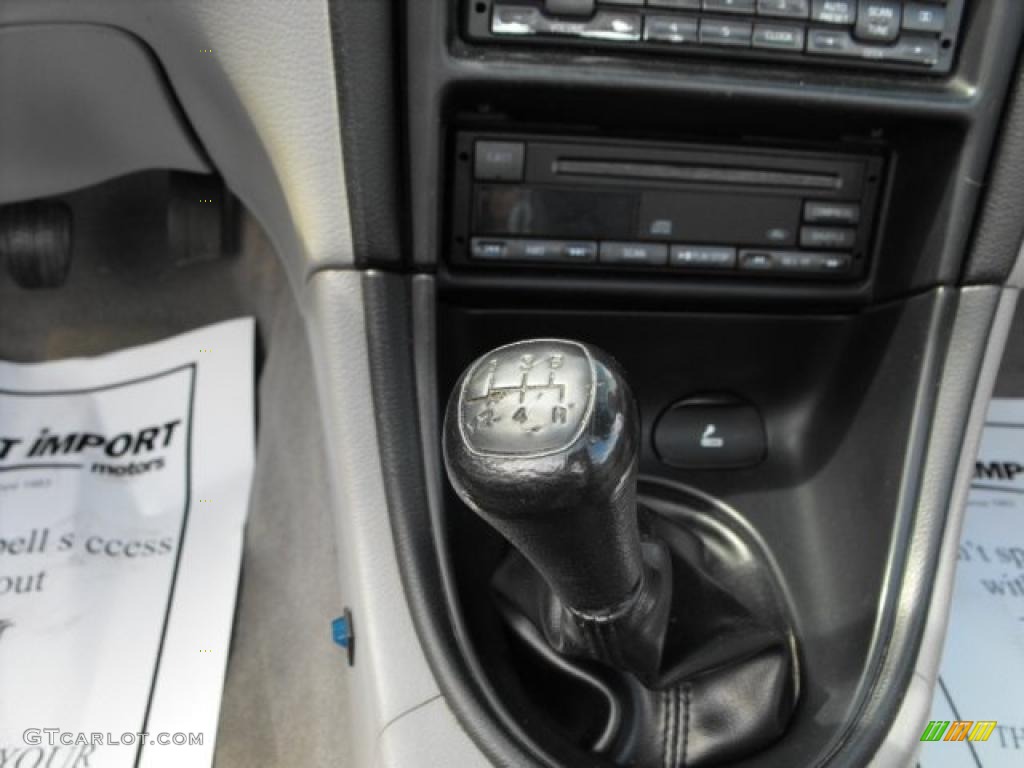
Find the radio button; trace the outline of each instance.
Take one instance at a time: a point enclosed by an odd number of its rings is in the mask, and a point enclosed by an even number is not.
[[[756,24],[754,30],[752,40],[753,47],[781,50],[802,51],[804,46],[804,30],[800,27]]]
[[[671,266],[676,267],[698,269],[733,269],[736,265],[736,249],[732,247],[697,245],[671,245]]]
[[[767,271],[793,273],[846,273],[852,264],[850,253],[817,253],[798,251],[741,250],[739,266],[742,271]]]
[[[653,42],[680,43],[696,43],[698,39],[698,24],[696,19],[670,16],[646,16],[644,39]]]
[[[641,36],[641,18],[640,14],[614,11],[598,11],[589,19],[547,17],[535,6],[497,4],[494,8],[491,21],[491,33],[497,35],[529,36],[538,35],[547,35],[616,41],[638,41]]]
[[[811,15],[811,20],[823,23],[843,25],[853,25],[857,16],[856,0],[813,0]]]
[[[813,54],[821,54],[845,56],[861,56],[864,48],[855,42],[849,32],[842,30],[813,29],[809,31],[806,52]]]
[[[752,25],[747,22],[733,22],[703,19],[700,23],[700,42],[706,44],[750,47],[752,32]]]
[[[810,6],[810,0],[758,0],[757,10],[759,14],[766,16],[770,16],[805,19],[809,16]]]
[[[581,241],[577,242],[568,242],[561,244],[561,251],[562,259],[566,261],[591,263],[597,261],[598,251],[598,246],[596,242],[588,241]]]
[[[933,66],[938,62],[939,54],[939,45],[937,40],[918,36],[904,35],[895,45],[881,50],[885,52],[884,58],[891,61]]]
[[[873,42],[890,42],[896,40],[900,30],[902,10],[900,3],[889,0],[860,0],[855,34],[858,38]]]
[[[507,241],[481,238],[473,238],[471,244],[471,257],[475,259],[484,260],[504,260],[509,258],[509,247]]]
[[[829,227],[806,226],[801,228],[800,235],[800,247],[813,248],[842,249],[852,248],[856,240],[856,230],[847,228]]]
[[[703,11],[735,13],[753,14],[755,11],[755,4],[756,0],[703,0]]]
[[[557,262],[565,260],[565,244],[561,241],[537,240],[510,240],[509,259],[523,261],[546,262]]]
[[[859,223],[861,210],[859,203],[820,201],[807,201],[804,205],[803,217],[806,222],[810,223],[855,225]]]
[[[523,179],[525,156],[525,144],[521,142],[477,141],[474,148],[474,172],[476,180],[497,181],[519,181]]]
[[[775,269],[775,252],[756,250],[742,250],[739,254],[739,267],[742,270],[755,271],[769,271]]]
[[[940,34],[945,29],[945,8],[914,2],[906,4],[904,9],[903,30]]]
[[[647,5],[652,7],[663,8],[668,8],[678,10],[700,10],[701,4],[701,0],[648,0]]]
[[[665,265],[668,260],[668,246],[662,244],[648,243],[602,242],[600,246],[599,259],[600,263],[619,264],[656,265]]]
[[[545,0],[545,10],[547,14],[558,15],[588,17],[594,13],[595,9],[595,0]]]
[[[831,254],[819,253],[798,252],[779,252],[774,254],[776,267],[779,271],[812,273],[831,272],[845,272],[850,264],[850,255],[846,253]]]

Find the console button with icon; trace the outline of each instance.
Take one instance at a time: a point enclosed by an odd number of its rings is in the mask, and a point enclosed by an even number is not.
[[[658,419],[653,432],[654,447],[660,459],[670,466],[693,469],[734,468],[752,466],[760,462],[764,456],[766,447],[765,431],[760,414],[753,405],[729,396],[692,397],[673,404]]]

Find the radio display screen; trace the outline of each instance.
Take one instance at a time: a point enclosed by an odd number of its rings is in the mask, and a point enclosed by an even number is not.
[[[474,192],[473,232],[485,235],[541,236],[556,231],[567,237],[592,239],[612,237],[631,238],[635,231],[639,195],[628,192],[529,187],[503,184],[476,185]]]

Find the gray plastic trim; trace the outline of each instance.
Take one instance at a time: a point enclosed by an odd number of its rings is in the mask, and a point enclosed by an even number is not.
[[[352,270],[319,271],[310,281],[306,292],[307,326],[312,347],[329,462],[343,598],[352,609],[357,640],[356,665],[345,673],[350,675],[353,750],[356,765],[487,765],[486,761],[448,712],[415,631],[400,576],[383,479],[366,333],[363,274]]]
[[[104,25],[124,30],[147,44],[159,62],[182,109],[209,158],[230,187],[263,226],[281,258],[297,292],[310,274],[322,268],[352,266],[353,258],[348,202],[343,166],[339,112],[327,0],[216,0],[175,0],[171,2],[140,2],[136,0],[5,0],[0,5],[0,27],[21,24],[73,24]]]
[[[1014,267],[1011,273],[1008,281],[1008,285],[1013,288],[1020,289],[1024,289],[1024,242],[1022,242],[1019,249]]]
[[[391,724],[382,735],[379,749],[374,764],[375,768],[408,768],[423,766],[457,766],[461,768],[485,768],[491,765],[462,729],[443,698],[439,697],[410,712]]]
[[[75,25],[41,25],[0,28],[0,104],[4,104],[0,130],[0,204],[66,193],[139,170],[161,168],[203,173],[211,170],[167,90],[164,78],[148,51],[132,36],[107,27]]]
[[[920,737],[930,712],[947,630],[964,511],[985,418],[1016,306],[1018,291],[1012,288],[981,287],[964,289],[954,325],[949,357],[944,370],[938,411],[942,412],[946,399],[959,398],[966,387],[974,386],[974,391],[967,424],[961,444],[953,490],[950,496],[939,557],[926,623],[913,675],[897,717],[871,763],[872,768],[900,768],[913,764],[920,745]],[[977,379],[971,380],[976,367],[964,364],[963,356],[956,356],[955,350],[976,348],[986,329],[990,316],[986,306],[989,300],[997,301]],[[942,434],[944,424],[936,422],[933,439],[954,438]],[[972,297],[978,300],[974,306],[966,307]]]

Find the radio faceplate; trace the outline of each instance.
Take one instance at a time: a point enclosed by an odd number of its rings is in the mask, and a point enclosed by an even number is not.
[[[943,75],[951,71],[965,0],[702,0],[518,0],[466,0],[463,6],[466,37],[486,43],[596,48],[647,54],[799,62],[803,64],[880,69]]]
[[[658,272],[680,278],[701,275],[733,279],[754,279],[854,281],[866,276],[885,161],[877,155],[689,144],[640,143],[464,132],[457,135],[450,251],[453,266],[489,269],[513,267]]]

